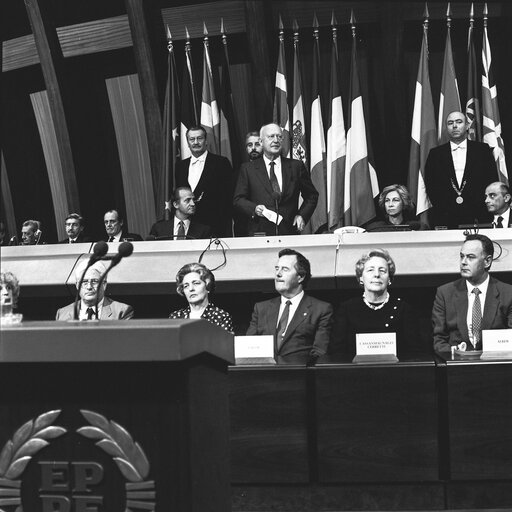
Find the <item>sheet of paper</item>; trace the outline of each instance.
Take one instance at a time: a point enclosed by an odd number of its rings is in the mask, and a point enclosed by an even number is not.
[[[277,218],[277,213],[273,211],[266,208],[264,208],[263,212],[262,212],[264,217],[268,220],[274,224],[276,224],[276,218],[277,220],[277,225],[279,225],[283,219],[283,218],[280,214]]]

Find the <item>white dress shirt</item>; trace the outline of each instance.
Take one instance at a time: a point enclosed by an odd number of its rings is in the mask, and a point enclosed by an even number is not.
[[[87,310],[89,307],[92,307],[95,312],[95,306],[91,306],[86,305],[83,301],[80,301],[79,321],[80,320],[86,320],[88,319]],[[103,298],[98,304],[98,319],[100,319],[104,300]],[[94,314],[92,318],[92,319],[96,319],[95,314]]]
[[[182,221],[184,225],[185,235],[187,235],[189,230],[190,224],[190,219],[185,219],[181,221],[178,217],[174,216],[174,228],[173,232],[175,237],[177,237],[178,236],[179,224]]]
[[[275,163],[274,170],[281,192],[283,191],[282,167],[281,164],[281,158],[280,156],[274,160],[272,161]],[[270,162],[273,160],[268,159],[264,154],[263,157],[269,179],[270,179]]]
[[[285,332],[296,311],[298,306],[304,295],[304,291],[302,291],[292,298],[287,298],[281,295],[281,300],[278,317],[278,321],[276,325],[276,329],[279,324],[279,320],[281,317],[285,307],[287,301],[290,301],[288,320],[286,327]]]
[[[482,316],[483,319],[484,313],[484,309],[486,297],[487,292],[489,283],[489,274],[485,281],[478,286],[474,286],[468,281],[466,281],[467,288],[468,292],[468,308],[466,321],[468,328],[469,338],[473,343],[472,328],[472,316],[473,306],[475,299],[475,295],[473,292],[473,288],[478,288],[481,293],[479,294],[481,306]]]
[[[504,228],[508,228],[510,220],[511,210],[509,207],[503,214],[494,215],[493,223],[493,227],[496,228],[498,221],[498,217],[502,216],[502,224]]]
[[[462,184],[463,177],[466,164],[467,148],[467,139],[465,139],[459,144],[450,141],[451,152],[458,186],[460,187]]]
[[[204,169],[205,161],[208,153],[207,149],[203,154],[196,158],[192,155],[191,155],[189,167],[188,180],[190,186],[192,191],[194,191],[202,175]]]

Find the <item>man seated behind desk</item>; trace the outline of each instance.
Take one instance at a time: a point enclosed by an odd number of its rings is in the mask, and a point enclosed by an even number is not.
[[[281,296],[255,304],[247,335],[275,335],[275,356],[284,356],[303,354],[311,356],[319,356],[326,353],[331,332],[333,308],[330,304],[309,296],[303,292],[311,276],[310,262],[300,253],[291,249],[284,249],[279,252],[279,259],[275,267],[275,289]]]
[[[177,187],[174,191],[172,197],[172,205],[174,209],[174,215],[172,219],[168,220],[161,220],[152,225],[149,235],[148,240],[163,238],[168,239],[173,238],[177,240],[194,239],[208,239],[211,235],[211,228],[198,222],[193,219],[196,210],[195,197],[190,187]]]
[[[434,341],[434,351],[449,351],[453,345],[460,350],[482,350],[481,331],[485,329],[497,329],[512,328],[512,285],[501,282],[488,275],[492,263],[494,250],[492,241],[485,235],[476,234],[467,236],[465,241],[460,251],[460,265],[461,279],[444,285],[438,288],[432,311],[432,318]]]
[[[104,215],[104,223],[106,234],[103,240],[106,242],[117,242],[117,243],[125,241],[142,241],[143,239],[139,234],[127,232],[124,227],[124,221],[120,212],[115,209],[107,211]]]
[[[98,299],[98,315],[100,320],[127,320],[133,317],[134,313],[132,306],[119,302],[113,300],[105,296],[105,292],[107,284],[106,278],[100,288],[98,288],[99,280],[106,270],[106,266],[102,261],[98,261],[89,268],[84,278],[79,292],[80,296],[79,309],[79,320],[92,320],[96,319],[95,304]],[[58,310],[56,316],[56,320],[61,321],[74,320],[74,302]],[[84,260],[77,265],[75,272],[76,287],[78,288],[81,276],[86,267],[88,261]]]
[[[66,217],[65,222],[66,238],[57,242],[60,244],[67,244],[78,243],[91,242],[92,240],[83,234],[84,228],[84,220],[82,216],[76,213],[71,213]]]

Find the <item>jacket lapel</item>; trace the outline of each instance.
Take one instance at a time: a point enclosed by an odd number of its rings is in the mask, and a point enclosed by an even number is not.
[[[469,335],[467,323],[468,301],[466,281],[464,279],[460,279],[456,284],[456,291],[452,297],[453,307],[457,313],[457,323],[458,329],[461,334],[463,339],[469,339]]]
[[[306,319],[309,314],[310,302],[308,295],[304,295],[297,308],[292,318],[287,327],[281,348],[283,347],[302,322]]]
[[[283,186],[282,187],[282,197],[284,197],[290,189],[291,169],[291,162],[288,158],[281,157],[282,182]]]
[[[270,300],[271,302],[265,322],[265,332],[274,334],[276,330],[279,313],[280,303],[280,296]]]
[[[497,289],[495,280],[491,277],[489,281],[484,308],[484,312],[482,320],[482,329],[489,329],[492,327],[495,316],[496,316],[499,304],[499,290]]]
[[[106,297],[105,296],[102,309],[100,317],[102,319],[109,319],[111,318],[113,314],[111,306],[112,301]]]
[[[267,171],[264,159],[262,157],[253,162],[255,167],[254,172],[257,177],[268,193],[272,197],[273,192],[269,177]]]

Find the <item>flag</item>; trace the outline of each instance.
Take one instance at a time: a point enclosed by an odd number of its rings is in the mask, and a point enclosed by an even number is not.
[[[180,155],[182,160],[191,156],[186,137],[186,132],[189,127],[197,125],[199,121],[195,88],[195,84],[193,70],[189,37],[187,32],[187,39],[185,47],[185,58],[184,69],[182,77],[180,120]]]
[[[425,165],[430,149],[437,145],[437,140],[435,116],[429,76],[428,61],[428,43],[427,28],[424,24],[422,45],[417,77],[412,124],[408,182],[408,188],[416,206],[416,215],[420,215],[432,206],[427,194],[425,184]]]
[[[470,140],[482,141],[481,113],[480,108],[480,103],[478,97],[478,85],[476,59],[473,36],[473,21],[471,20],[468,32],[468,74],[467,91],[466,114],[467,122],[469,123],[468,136]]]
[[[369,146],[364,115],[363,102],[357,62],[356,38],[354,33],[352,48],[349,99],[349,106],[347,118],[347,136],[344,197],[344,225],[362,226],[376,216],[374,198],[378,195],[379,190],[376,172],[370,157]]]
[[[449,113],[456,111],[461,111],[461,106],[455,70],[452,51],[450,28],[448,26],[445,48],[443,67],[439,107],[438,130],[438,138],[439,144],[446,143],[449,139],[446,129],[445,121]]]
[[[208,150],[218,155],[220,151],[220,120],[219,111],[214,88],[212,69],[209,51],[208,35],[207,35],[206,26],[204,27],[205,35],[203,43],[204,48],[203,59],[203,78],[202,91],[201,114],[200,119],[201,125],[205,128],[207,136]]]
[[[315,34],[313,51],[312,80],[312,96],[311,113],[310,136],[310,151],[311,179],[319,194],[317,205],[310,220],[312,234],[318,231],[327,224],[327,199],[326,166],[326,148],[321,106],[320,89],[319,81],[320,73],[320,55],[318,35],[318,29],[315,29]]]
[[[338,48],[335,33],[333,27],[333,34],[331,60],[330,93],[329,118],[329,127],[327,133],[327,180],[328,202],[327,206],[328,210],[329,226],[330,231],[342,226],[343,220],[344,177],[345,171],[346,149],[346,138],[343,108],[339,83],[338,54]]]
[[[308,169],[308,164],[306,140],[305,126],[304,103],[300,66],[298,42],[298,25],[294,37],[294,66],[293,87],[292,138],[292,159],[301,160]]]
[[[282,129],[283,133],[282,148],[281,152],[283,156],[290,157],[290,136],[289,115],[287,99],[287,91],[286,68],[283,30],[280,22],[279,47],[279,53],[276,73],[274,102],[273,111],[273,122],[279,125]]]
[[[503,140],[501,136],[501,127],[497,97],[497,88],[494,79],[493,73],[491,51],[489,43],[486,23],[484,27],[482,57],[483,64],[482,87],[483,134],[483,141],[487,143],[493,150],[493,154],[496,162],[498,173],[498,180],[508,184],[508,174],[506,165]]]
[[[174,188],[175,178],[174,170],[176,161],[179,156],[180,151],[179,146],[179,123],[177,115],[177,108],[180,103],[179,98],[179,90],[174,52],[169,30],[167,26],[168,42],[167,77],[163,119],[163,156],[161,182],[158,193],[157,204],[157,208],[164,207],[164,219],[169,216],[170,209],[168,201]]]

